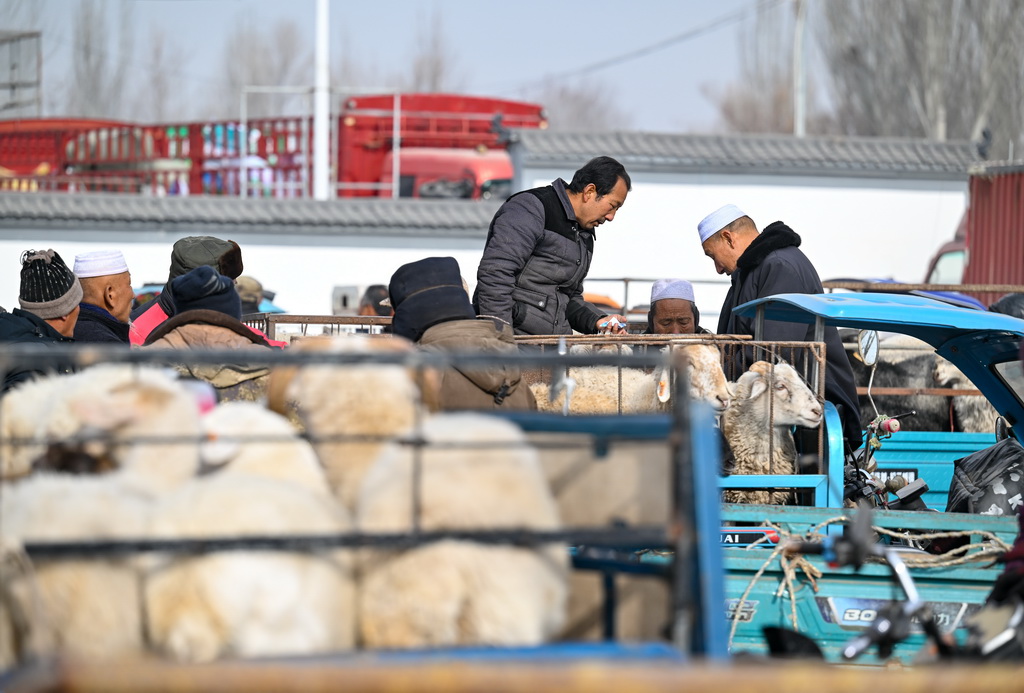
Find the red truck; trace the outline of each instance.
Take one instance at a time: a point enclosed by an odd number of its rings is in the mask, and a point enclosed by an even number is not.
[[[980,163],[969,172],[969,207],[952,240],[940,247],[930,264],[926,283],[947,284],[951,283],[1005,285],[1024,285],[1024,163]],[[987,306],[1002,297],[1002,292],[975,293],[973,295]]]
[[[43,120],[11,121],[0,129],[0,165],[33,179],[35,187],[68,191],[96,190],[169,194],[241,195],[243,187],[249,197],[308,197],[311,189],[313,121],[305,117],[274,118],[150,125],[97,121],[66,121],[67,129]],[[393,196],[427,197],[502,198],[509,193],[512,169],[504,138],[505,128],[543,128],[548,125],[542,106],[523,102],[450,94],[390,94],[348,98],[331,124],[331,170],[337,196]],[[32,155],[48,167],[24,169],[24,156],[8,154],[23,151],[29,141],[39,150]]]

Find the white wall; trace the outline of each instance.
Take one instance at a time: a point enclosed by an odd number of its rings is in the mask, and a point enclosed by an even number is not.
[[[952,237],[967,204],[967,182],[870,180],[802,177],[631,173],[633,189],[614,221],[600,226],[590,278],[637,277],[653,279],[671,277],[719,282],[694,286],[703,326],[714,329],[727,286],[702,251],[696,229],[699,220],[725,203],[734,203],[752,217],[760,229],[776,220],[784,221],[802,237],[802,247],[823,280],[839,278],[892,278],[907,282],[923,282],[930,254]],[[524,178],[530,187],[547,184],[559,175],[568,181],[573,172],[530,169]],[[650,282],[630,284],[629,304],[633,305],[649,301]],[[590,282],[585,288],[623,300],[622,284]]]
[[[623,301],[622,282],[604,283],[592,279],[628,277],[646,279],[679,277],[694,281],[703,326],[714,329],[727,288],[727,278],[715,274],[712,263],[703,254],[695,228],[700,219],[723,204],[735,203],[751,215],[760,228],[778,219],[787,222],[803,239],[802,247],[823,278],[893,278],[910,282],[923,281],[928,259],[941,243],[951,238],[967,203],[966,183],[919,181],[853,181],[784,177],[707,175],[633,174],[633,190],[614,222],[601,226],[587,289]],[[236,240],[242,246],[245,271],[277,294],[276,303],[291,313],[330,314],[333,286],[387,283],[392,273],[402,264],[429,256],[454,255],[472,291],[484,240],[357,238],[272,237],[230,233],[218,235]],[[3,232],[0,242],[0,305],[9,309],[17,305],[20,253],[27,248],[55,248],[70,265],[76,253],[112,248],[124,251],[135,285],[166,280],[171,246],[178,236],[156,232],[89,232],[84,243],[82,233]],[[547,184],[557,176],[570,177],[572,172],[530,170],[525,178],[532,186]],[[629,305],[648,302],[651,282],[637,282],[630,285]]]

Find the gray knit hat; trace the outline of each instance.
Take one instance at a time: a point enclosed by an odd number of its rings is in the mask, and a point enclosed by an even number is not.
[[[83,291],[79,280],[53,249],[44,251],[28,250],[21,255],[22,269],[19,302],[22,309],[44,319],[51,319],[61,317],[71,313],[80,302],[83,296]]]

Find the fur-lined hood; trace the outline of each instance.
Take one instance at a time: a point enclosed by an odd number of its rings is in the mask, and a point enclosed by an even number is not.
[[[737,267],[742,270],[747,271],[761,264],[770,253],[786,247],[799,247],[801,243],[801,237],[784,223],[780,221],[776,221],[765,228],[751,243],[737,261]]]

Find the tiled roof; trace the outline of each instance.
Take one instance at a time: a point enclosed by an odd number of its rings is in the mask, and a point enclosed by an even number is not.
[[[975,145],[967,141],[943,142],[919,139],[848,137],[798,137],[783,135],[700,135],[621,132],[591,134],[522,129],[515,131],[517,154],[525,167],[550,167],[574,169],[593,156],[606,155],[617,158],[632,172],[768,174],[852,177],[905,177],[927,179],[966,179],[968,167],[980,159]]]
[[[17,193],[0,193],[0,229],[132,230],[139,229],[214,234],[220,231],[330,235],[414,236],[483,238],[498,204],[489,202],[359,198],[326,201],[296,200],[245,200],[233,197],[153,197],[105,194]]]

